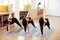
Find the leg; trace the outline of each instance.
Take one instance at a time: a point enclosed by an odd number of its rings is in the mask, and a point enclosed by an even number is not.
[[[24,27],[25,34],[26,34],[27,22],[28,21],[24,18],[22,21],[22,23]]]
[[[24,26],[24,30],[26,33],[26,25],[22,25]]]
[[[42,36],[43,34],[43,29],[44,21],[42,16],[39,20],[40,28]]]
[[[7,26],[7,32],[8,30],[8,24]]]
[[[7,18],[4,22],[3,20],[3,22],[7,23],[7,32],[9,29],[8,30],[9,25],[8,27],[9,23]]]
[[[13,18],[11,23],[9,24],[11,24],[15,23],[21,27],[22,27],[16,18]]]
[[[50,24],[48,19],[46,19],[47,21],[48,22],[44,24],[47,25],[47,26],[50,30]]]
[[[35,27],[37,26],[35,26],[33,21],[31,21],[31,24]]]
[[[50,25],[51,24],[47,23],[47,26],[50,30]]]
[[[26,35],[26,33],[27,25],[22,25],[24,26],[24,31]]]
[[[41,33],[43,36],[43,26],[44,25],[40,24]]]
[[[9,31],[9,27],[10,23],[8,20],[7,18],[5,21],[2,21],[6,23],[4,24],[7,24],[7,31]]]

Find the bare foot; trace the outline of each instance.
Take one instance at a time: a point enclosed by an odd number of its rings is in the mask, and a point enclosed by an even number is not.
[[[25,35],[27,32],[24,32]]]

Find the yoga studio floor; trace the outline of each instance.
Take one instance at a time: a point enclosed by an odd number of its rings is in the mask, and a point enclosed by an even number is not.
[[[4,31],[0,32],[0,40],[60,40],[60,17],[54,16],[47,16],[50,22],[50,25],[51,29],[49,30],[47,26],[45,27],[44,28],[44,36],[41,35],[40,29],[38,21],[39,17],[38,16],[35,20],[34,18],[35,24],[37,28],[34,28],[32,25],[29,29],[30,32],[26,34],[24,34],[23,28],[22,31],[19,27],[9,30],[11,31],[7,34],[6,32],[8,31]],[[27,29],[27,31],[28,31],[28,30]]]

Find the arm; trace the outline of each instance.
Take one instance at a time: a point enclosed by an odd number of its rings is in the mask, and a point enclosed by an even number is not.
[[[46,19],[46,4],[44,0],[44,5],[43,14],[43,18],[44,22],[46,22],[45,17]]]
[[[10,21],[12,21],[11,18],[12,20],[11,14],[10,12],[8,19],[8,21],[12,22]]]

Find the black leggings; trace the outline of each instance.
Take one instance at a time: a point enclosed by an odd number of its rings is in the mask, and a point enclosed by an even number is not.
[[[43,28],[44,22],[46,27],[47,24],[47,26],[50,30],[50,24],[48,19],[46,18],[45,20],[48,22],[45,23],[42,16],[39,20],[40,27],[42,36],[43,34]]]
[[[43,26],[44,25],[40,24],[41,33],[43,36]]]
[[[12,20],[11,18],[12,22],[10,22],[10,25],[14,23],[15,23],[21,27],[22,27],[16,18],[12,18]],[[8,18],[6,21],[7,25],[8,23]],[[7,32],[8,30],[8,25],[7,27]]]
[[[10,21],[10,25],[14,23],[15,23],[21,27],[22,27],[16,18],[12,18],[11,20],[13,21],[11,23]]]
[[[25,33],[26,32],[27,26],[28,25],[23,24],[24,28]]]
[[[43,27],[44,23],[42,24],[40,23],[41,34],[43,35]],[[47,26],[50,30],[50,26],[49,23],[45,23],[45,27],[47,24]]]
[[[33,20],[29,20],[28,23],[29,24],[30,23],[35,27]]]
[[[27,21],[24,17],[24,19],[22,19],[22,23],[24,28],[25,33],[26,31],[27,25]]]
[[[50,25],[48,21],[46,24],[45,22],[45,27],[47,24],[47,26],[50,30]]]

